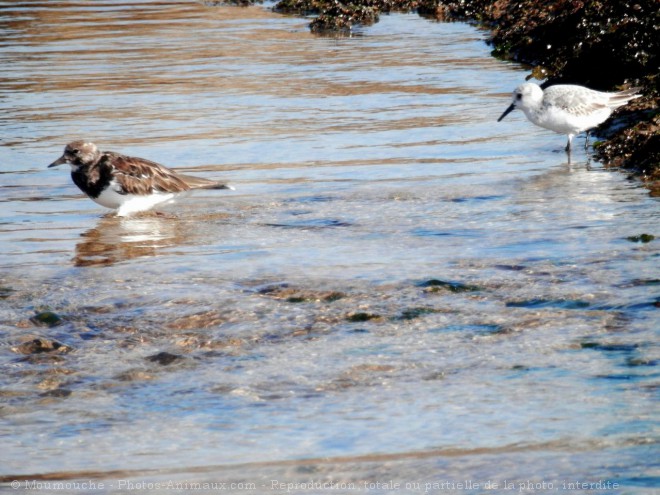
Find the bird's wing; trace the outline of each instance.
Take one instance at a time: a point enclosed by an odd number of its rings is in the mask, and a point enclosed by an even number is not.
[[[607,94],[580,87],[576,87],[571,91],[565,91],[556,86],[554,90],[552,85],[544,90],[544,103],[561,109],[574,115],[581,116],[588,115],[608,107],[608,96]]]
[[[145,159],[121,155],[117,153],[107,152],[101,159],[113,169],[115,179],[121,189],[117,191],[121,194],[147,195],[156,192],[165,192],[176,193],[192,189],[189,184],[173,171],[157,163]]]

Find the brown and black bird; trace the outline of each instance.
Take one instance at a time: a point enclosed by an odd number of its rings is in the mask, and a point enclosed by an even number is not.
[[[233,189],[232,187],[211,180],[180,174],[162,165],[142,158],[132,157],[109,151],[102,153],[94,143],[78,140],[66,145],[63,155],[48,167],[52,167],[67,163],[71,166],[71,176],[74,183],[88,196],[100,205],[117,210],[117,216],[124,216],[149,209],[157,205],[174,200],[176,196],[194,189]]]

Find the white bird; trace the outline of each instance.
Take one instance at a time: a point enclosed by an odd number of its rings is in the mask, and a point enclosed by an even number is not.
[[[566,151],[570,155],[572,140],[574,136],[587,130],[586,148],[588,141],[588,131],[608,119],[613,111],[633,99],[642,96],[635,93],[638,88],[612,93],[596,91],[579,85],[558,85],[550,86],[544,90],[539,85],[532,83],[525,83],[520,85],[513,91],[511,104],[498,119],[498,122],[516,108],[522,109],[529,121],[536,125],[568,136]]]

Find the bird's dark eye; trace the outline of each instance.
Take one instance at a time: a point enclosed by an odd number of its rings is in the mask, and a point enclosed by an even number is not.
[[[517,94],[516,97],[516,99],[520,100],[521,98],[522,100],[522,94]]]
[[[71,152],[73,154],[77,154],[79,153],[79,149],[72,149]]]

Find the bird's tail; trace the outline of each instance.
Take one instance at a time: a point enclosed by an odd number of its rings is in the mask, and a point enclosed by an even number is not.
[[[642,88],[636,87],[614,93],[612,93],[609,99],[608,104],[609,107],[614,109],[626,104],[633,99],[643,96],[637,92]]]
[[[177,175],[192,189],[201,189],[214,190],[225,189],[236,190],[232,186],[218,182],[206,179],[182,174]]]
[[[227,184],[217,183],[199,187],[197,188],[204,189],[218,190],[222,189],[235,190],[235,188],[234,187]]]

